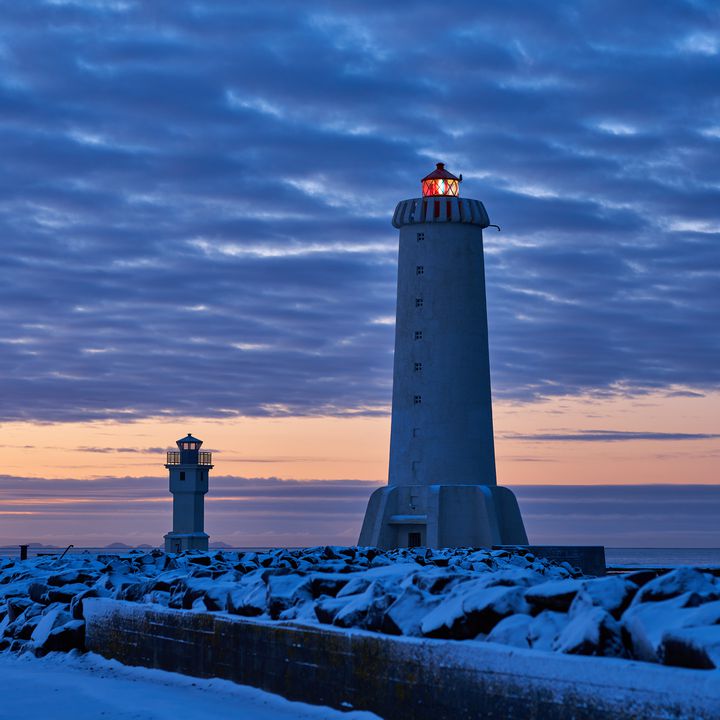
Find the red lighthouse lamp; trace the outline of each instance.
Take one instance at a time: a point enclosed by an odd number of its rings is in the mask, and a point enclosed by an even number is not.
[[[459,184],[462,180],[462,175],[456,177],[445,169],[444,163],[437,163],[435,170],[422,179],[422,191],[423,197],[434,196],[459,196]]]

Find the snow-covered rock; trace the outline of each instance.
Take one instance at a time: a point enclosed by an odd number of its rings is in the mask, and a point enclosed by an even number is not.
[[[494,642],[524,648],[530,648],[529,631],[533,619],[530,615],[519,613],[507,617],[500,621],[492,630],[486,638],[487,642]]]
[[[663,636],[659,654],[665,664],[700,669],[720,669],[720,625],[684,628],[666,632]]]
[[[299,575],[294,573],[285,575],[273,575],[268,578],[267,604],[271,619],[277,619],[283,611],[300,603],[312,601],[313,597],[311,589],[313,579],[303,574]]]
[[[466,639],[489,633],[500,620],[512,614],[527,612],[529,609],[525,601],[523,588],[502,586],[487,587],[482,580],[464,582],[452,589],[448,597],[424,617],[421,624],[421,631],[424,636],[438,638]]]
[[[564,653],[572,654],[617,657],[622,657],[626,655],[621,635],[621,628],[618,622],[605,610],[601,607],[590,607],[587,611],[575,614],[553,642],[552,649]]]
[[[410,636],[420,636],[422,620],[428,613],[442,602],[442,598],[430,594],[411,584],[405,587],[401,595],[390,605],[385,613],[382,628],[383,632],[390,634]]]
[[[528,630],[528,640],[530,647],[540,650],[552,650],[556,639],[562,630],[569,623],[569,617],[566,613],[561,613],[549,610],[545,610],[531,620]]]
[[[717,595],[716,599],[720,599],[720,588],[716,579],[708,573],[692,567],[681,567],[646,583],[633,599],[633,604],[662,601],[690,592],[706,595]]]
[[[638,590],[638,586],[633,582],[617,575],[603,578],[594,578],[581,581],[582,589],[572,602],[569,612],[574,615],[573,608],[581,602],[588,603],[593,606],[601,608],[611,614],[615,619],[619,619],[622,614],[627,608]]]
[[[158,551],[91,556],[41,557],[24,561],[0,559],[0,651],[30,649],[40,652],[82,646],[84,599],[97,596],[137,603],[153,603],[186,611],[219,612],[255,617],[266,622],[290,620],[395,634],[458,639],[480,639],[525,648],[576,654],[594,654],[704,667],[716,666],[716,628],[720,626],[720,581],[709,572],[694,568],[680,568],[671,572],[641,571],[603,578],[583,578],[575,569],[540,558],[524,549],[400,549],[384,552],[375,548],[327,546],[314,548],[269,550],[265,552],[230,552],[188,553],[170,556]]]
[[[338,611],[333,620],[334,625],[347,628],[356,627],[372,630],[378,630],[382,629],[385,612],[396,600],[396,596],[382,580],[375,580],[363,593],[349,597],[346,605]]]
[[[634,657],[651,662],[662,662],[661,646],[663,637],[667,632],[685,628],[711,625],[720,622],[720,601],[703,602],[707,597],[694,592],[687,592],[680,595],[659,601],[634,604],[622,615],[622,623],[629,647]]]

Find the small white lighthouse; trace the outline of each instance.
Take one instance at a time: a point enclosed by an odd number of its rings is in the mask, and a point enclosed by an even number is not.
[[[496,485],[482,230],[491,223],[481,201],[459,197],[460,177],[453,176],[441,164],[421,181],[423,197],[399,202],[392,223],[400,232],[389,476],[388,486],[375,491],[370,499],[358,543],[386,548],[422,546],[447,547],[528,543],[517,502],[511,491]]]
[[[187,550],[208,550],[208,536],[204,531],[204,496],[207,492],[209,471],[213,468],[211,453],[199,451],[202,441],[189,434],[177,441],[178,451],[168,451],[166,467],[169,471],[169,488],[173,496],[173,530],[164,536],[166,552],[179,552]]]

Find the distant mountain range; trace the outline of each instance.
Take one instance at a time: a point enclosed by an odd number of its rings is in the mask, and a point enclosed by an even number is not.
[[[113,550],[126,550],[139,549],[150,550],[157,546],[146,544],[142,544],[135,546],[128,545],[121,542],[114,542],[103,547],[100,549]],[[27,543],[28,548],[33,549],[39,549],[56,550],[65,549],[62,547],[40,543]],[[209,549],[231,549],[233,546],[221,541],[209,542]],[[0,550],[19,548],[19,544],[8,545],[0,546]]]

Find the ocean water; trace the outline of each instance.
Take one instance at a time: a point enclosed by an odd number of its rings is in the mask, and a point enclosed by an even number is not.
[[[720,548],[619,548],[605,547],[606,562],[609,567],[673,567],[685,565],[720,567]],[[100,554],[120,554],[131,552],[130,548],[73,548],[68,552],[75,555],[84,553],[93,555]],[[39,554],[60,554],[64,549],[46,548],[29,548],[29,555],[33,557]],[[12,547],[0,547],[0,557],[19,557],[19,546]],[[264,551],[270,548],[222,548],[222,551]],[[149,547],[141,550],[148,551]]]
[[[706,567],[711,566],[720,567],[720,548],[615,548],[605,547],[606,565],[621,567],[673,567],[685,565],[702,566]]]

